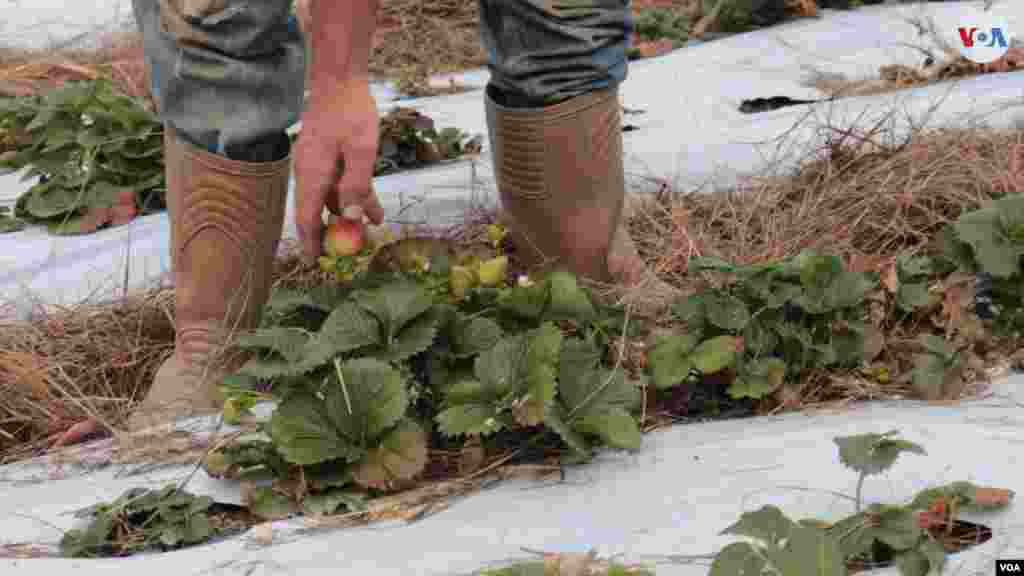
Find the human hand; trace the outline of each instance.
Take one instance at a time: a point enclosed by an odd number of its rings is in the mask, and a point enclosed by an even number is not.
[[[322,254],[323,210],[325,205],[332,214],[361,218],[363,214],[374,224],[382,224],[384,212],[373,189],[373,178],[377,156],[379,129],[379,117],[375,101],[370,93],[368,80],[352,79],[339,84],[335,88],[312,94],[302,121],[302,129],[296,145],[295,163],[296,191],[296,224],[305,255],[312,260]]]

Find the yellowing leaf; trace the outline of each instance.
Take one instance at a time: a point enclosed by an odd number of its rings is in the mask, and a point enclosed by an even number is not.
[[[356,482],[365,487],[379,489],[388,489],[397,481],[410,480],[420,473],[426,466],[428,455],[428,439],[424,430],[412,421],[404,421],[394,430],[385,436],[379,444],[369,450],[364,458],[353,471],[353,476]]]
[[[481,287],[496,287],[504,283],[507,273],[508,265],[509,261],[507,256],[502,255],[492,259],[482,262],[479,266],[477,273]]]
[[[737,359],[739,350],[742,340],[738,337],[727,335],[723,335],[705,341],[700,344],[692,351],[690,358],[693,363],[694,368],[703,374],[713,374],[733,366]]]

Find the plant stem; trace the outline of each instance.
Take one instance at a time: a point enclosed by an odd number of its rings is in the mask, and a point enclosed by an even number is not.
[[[856,488],[855,500],[856,504],[856,512],[860,512],[862,508],[862,490],[864,481],[866,477],[866,474],[860,474],[858,480]]]
[[[340,360],[337,356],[334,360],[334,364],[336,371],[346,404],[349,417],[353,413],[350,399],[344,377]]]

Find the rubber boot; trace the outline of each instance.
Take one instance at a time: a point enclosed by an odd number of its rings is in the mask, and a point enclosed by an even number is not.
[[[661,312],[678,292],[658,279],[640,260],[625,225],[624,210],[626,195],[622,142],[621,109],[616,89],[596,91],[544,108],[507,108],[497,102],[492,88],[488,88],[486,99],[487,121],[503,220],[507,225],[518,256],[526,265],[544,270],[559,267],[569,270],[588,283],[597,284],[595,292],[605,304],[619,305],[630,304],[635,312],[652,315]]]
[[[272,269],[283,228],[290,170],[290,156],[273,162],[240,162],[207,152],[177,137],[172,128],[165,127],[165,167],[175,301],[175,350],[159,369],[148,394],[129,422],[129,429],[136,430],[185,417],[219,411],[224,401],[217,384],[228,374],[239,367],[241,359],[224,353],[230,335],[257,327],[270,294]]]

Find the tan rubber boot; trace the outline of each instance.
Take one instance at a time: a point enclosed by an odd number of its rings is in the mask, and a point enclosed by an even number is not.
[[[175,291],[175,351],[159,369],[148,395],[128,424],[132,430],[163,424],[187,416],[217,412],[224,401],[215,385],[238,365],[239,359],[224,354],[224,345],[231,334],[257,327],[270,292],[272,268],[282,232],[290,171],[290,158],[264,163],[239,162],[206,152],[179,138],[169,126],[165,130],[165,166],[172,263]]]
[[[561,266],[573,272],[583,280],[606,285],[596,290],[607,304],[631,304],[635,312],[647,315],[658,314],[670,303],[677,292],[644,266],[626,229],[623,211],[626,198],[621,126],[621,109],[616,88],[582,95],[549,107],[536,109],[501,107],[487,92],[486,101],[487,117],[496,178],[503,215],[518,256],[528,265],[548,269]]]

